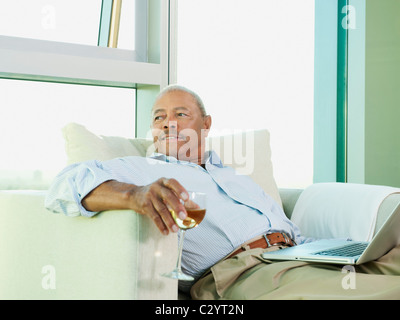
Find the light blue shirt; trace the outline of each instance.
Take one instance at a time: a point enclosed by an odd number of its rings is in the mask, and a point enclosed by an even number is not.
[[[183,251],[182,268],[185,272],[197,278],[206,270],[245,242],[259,235],[269,232],[285,232],[299,244],[304,241],[297,226],[288,219],[280,206],[255,183],[247,176],[235,174],[234,169],[223,165],[217,154],[210,151],[204,168],[196,164],[180,160],[160,154],[155,154],[151,157],[124,157],[102,162],[94,160],[71,165],[66,168],[57,176],[50,189],[46,198],[46,207],[50,210],[57,213],[63,213],[69,216],[81,215],[91,217],[97,213],[86,210],[80,202],[88,193],[105,181],[112,180],[139,185],[147,185],[162,177],[176,179],[187,190],[203,192],[207,194],[207,210],[205,218],[199,226],[186,232]]]

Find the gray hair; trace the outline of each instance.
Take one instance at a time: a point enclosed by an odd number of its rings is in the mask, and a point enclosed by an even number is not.
[[[191,90],[185,87],[180,85],[173,84],[164,88],[157,96],[155,101],[159,100],[161,98],[166,94],[170,92],[180,91],[185,92],[191,95],[194,99],[197,105],[198,106],[203,117],[207,116],[203,101],[202,100],[198,94]]]

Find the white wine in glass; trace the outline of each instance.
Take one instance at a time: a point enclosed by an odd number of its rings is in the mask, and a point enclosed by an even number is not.
[[[194,280],[194,278],[190,276],[183,273],[181,269],[181,263],[183,243],[186,230],[196,227],[200,224],[205,215],[206,211],[206,194],[198,192],[188,191],[189,199],[184,203],[187,214],[187,218],[183,220],[179,219],[176,213],[172,210],[170,210],[172,216],[176,223],[179,227],[179,243],[178,256],[177,263],[175,269],[168,273],[163,274],[164,277],[172,278],[174,279],[190,281]]]

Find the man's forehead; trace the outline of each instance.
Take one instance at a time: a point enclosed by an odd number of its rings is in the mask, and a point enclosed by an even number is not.
[[[152,113],[154,114],[162,112],[166,112],[167,110],[167,108],[158,106],[154,106],[153,109]],[[188,108],[184,106],[177,106],[172,108],[172,111],[189,111],[189,108]]]

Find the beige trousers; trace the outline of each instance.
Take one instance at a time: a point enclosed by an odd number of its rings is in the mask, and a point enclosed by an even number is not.
[[[395,248],[379,259],[359,266],[343,266],[315,263],[310,263],[293,261],[273,262],[262,258],[260,254],[268,250],[276,250],[280,247],[274,247],[267,249],[252,249],[241,253],[232,258],[224,260],[216,264],[195,283],[191,290],[192,299],[225,299],[229,300],[300,299],[400,299],[400,246]]]

